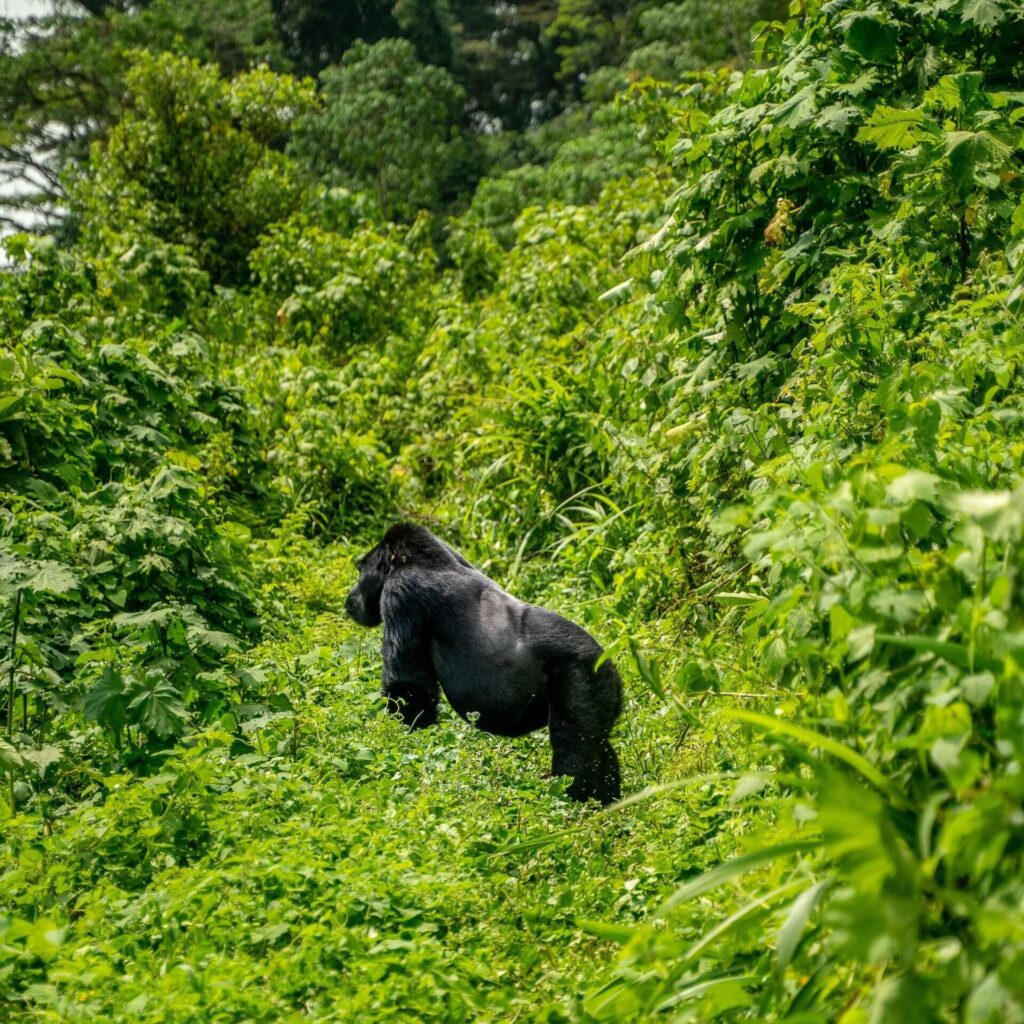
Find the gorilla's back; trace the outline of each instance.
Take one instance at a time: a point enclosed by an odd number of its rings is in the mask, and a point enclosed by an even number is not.
[[[544,657],[531,640],[528,625],[537,614],[551,614],[514,598],[476,570],[471,571],[446,574],[443,589],[447,599],[442,617],[432,634],[431,659],[446,698],[461,717],[475,720],[481,729],[503,735],[522,735],[547,724],[547,704],[543,697],[547,683]]]

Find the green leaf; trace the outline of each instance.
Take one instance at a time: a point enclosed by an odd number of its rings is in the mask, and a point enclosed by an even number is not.
[[[850,766],[879,789],[901,804],[905,804],[905,799],[896,792],[888,780],[871,762],[845,744],[809,729],[781,719],[738,708],[729,708],[722,712],[723,717],[743,722],[770,733],[782,733],[800,741],[809,748],[820,748]]]
[[[847,636],[848,652],[849,661],[855,662],[864,659],[873,651],[876,640],[876,626],[871,622],[857,626],[850,630]]]
[[[150,673],[146,681],[128,705],[128,709],[135,712],[134,719],[142,728],[162,738],[183,735],[188,718],[179,693],[168,681],[157,673]]]
[[[979,707],[984,705],[995,688],[995,676],[990,672],[965,675],[960,681],[960,687],[965,699],[973,706]]]
[[[124,627],[141,629],[151,625],[166,626],[176,615],[175,609],[158,605],[144,611],[129,613],[120,613],[112,617],[111,622],[115,627]]]
[[[716,1018],[726,1011],[751,1006],[750,996],[745,992],[745,987],[759,984],[761,979],[754,975],[731,975],[721,976],[718,970],[713,970],[687,984],[669,998],[660,1003],[656,1008],[659,1013],[674,1007],[700,1000],[698,1005],[706,1020]]]
[[[125,715],[129,696],[120,673],[112,666],[107,666],[90,690],[85,695],[83,701],[83,714],[87,720],[94,721],[109,729],[116,730],[122,728],[125,723]]]
[[[966,1024],[999,1024],[1006,1019],[1004,1012],[1016,1002],[1002,983],[997,972],[993,970],[982,978],[974,987],[967,1000],[963,1019]]]
[[[196,626],[188,627],[187,634],[188,641],[191,647],[207,647],[221,653],[240,650],[237,639],[229,633],[204,628]]]
[[[586,919],[579,919],[575,922],[581,930],[604,940],[624,945],[640,933],[641,928],[637,927]]]
[[[816,94],[813,86],[805,86],[775,109],[774,118],[780,126],[793,129],[807,124],[813,119],[816,103]]]
[[[43,560],[36,563],[35,571],[23,579],[20,584],[22,588],[34,593],[44,593],[63,594],[78,587],[79,581],[73,572],[67,567],[56,562]]]
[[[839,133],[845,133],[851,122],[860,117],[860,111],[856,107],[835,103],[821,110],[815,120],[815,126],[823,130]]]
[[[881,64],[891,64],[895,62],[898,51],[898,29],[894,24],[866,15],[854,16],[846,31],[845,40],[850,49],[871,62]]]
[[[79,580],[69,567],[52,560],[33,560],[5,554],[0,559],[0,582],[5,583],[5,589],[9,592],[21,589],[33,594],[44,593],[62,594],[79,587]]]
[[[969,190],[977,183],[975,172],[978,166],[989,160],[1001,166],[1012,154],[1012,149],[987,132],[952,131],[945,134],[945,150],[953,182],[963,191]]]
[[[754,898],[706,932],[686,950],[682,957],[683,961],[691,961],[702,955],[707,948],[732,929],[737,924],[754,916],[772,911],[774,902],[781,897],[789,895],[802,884],[801,879],[785,884],[767,893],[757,893]]]
[[[20,411],[23,403],[23,396],[19,395],[7,395],[0,397],[0,422],[11,419]]]
[[[886,643],[907,648],[922,653],[930,653],[964,669],[973,670],[986,670],[995,672],[1001,670],[1002,666],[998,660],[989,656],[970,651],[966,646],[948,641],[941,641],[932,637],[917,635],[877,634],[875,640],[880,643]]]
[[[963,514],[975,518],[982,519],[1002,513],[1011,506],[1013,495],[1008,491],[964,491],[954,496],[953,503],[954,507]]]
[[[683,903],[713,889],[726,882],[754,868],[773,860],[813,850],[820,846],[820,840],[803,840],[789,842],[761,848],[719,864],[686,883],[669,896],[655,912],[655,916],[663,916]]]
[[[827,879],[814,884],[798,896],[791,905],[787,917],[780,930],[776,943],[777,970],[783,973],[791,961],[811,915],[820,898],[829,883]]]
[[[744,592],[730,592],[720,591],[714,595],[717,602],[728,607],[744,607],[754,605],[765,601],[764,597],[755,594]]]
[[[28,749],[21,752],[25,761],[35,765],[41,778],[45,775],[46,769],[49,765],[57,763],[61,760],[63,753],[60,748],[50,745],[45,745],[38,749]]]
[[[515,844],[510,845],[494,852],[491,856],[498,857],[544,849],[557,844],[562,840],[578,832],[580,828],[571,828],[542,834]]]
[[[865,125],[860,128],[856,136],[857,141],[868,142],[881,149],[900,149],[911,148],[927,134],[924,128],[925,116],[923,111],[916,109],[899,109],[880,104],[874,111]]]
[[[627,296],[634,283],[634,278],[630,277],[602,293],[598,297],[598,302],[613,302],[618,300]]]
[[[637,671],[641,678],[648,686],[661,700],[666,701],[668,698],[662,681],[658,662],[648,659],[635,642],[631,638],[630,645],[631,652]]]
[[[965,0],[962,10],[964,20],[971,22],[983,29],[991,28],[1001,23],[1006,18],[1007,14],[1002,4],[995,0]]]
[[[914,469],[910,469],[891,481],[886,488],[886,492],[889,498],[896,502],[903,503],[914,500],[931,501],[935,499],[938,487],[942,482],[939,477],[931,473]]]
[[[26,763],[24,758],[18,750],[4,740],[0,738],[0,770],[11,771],[23,768]]]
[[[954,113],[962,106],[968,106],[978,97],[985,77],[979,72],[964,72],[959,74],[943,75],[936,84],[925,93],[924,100],[926,104],[934,104]]]

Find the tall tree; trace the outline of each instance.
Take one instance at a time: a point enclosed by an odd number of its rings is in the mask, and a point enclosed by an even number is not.
[[[216,66],[165,52],[158,55],[141,54],[126,76],[127,98],[126,110],[105,141],[94,145],[86,171],[74,180],[71,193],[80,216],[82,235],[98,249],[108,248],[108,239],[127,231],[168,244],[185,245],[213,283],[237,285],[248,280],[248,255],[267,226],[295,210],[309,181],[304,169],[280,149],[292,120],[315,104],[311,83],[261,68],[225,79]]]
[[[409,219],[421,208],[435,208],[447,197],[452,175],[460,168],[465,143],[458,130],[465,104],[465,93],[447,70],[421,63],[411,42],[403,39],[386,39],[372,45],[359,41],[349,49],[338,66],[325,69],[321,76],[323,111],[306,115],[298,124],[293,146],[324,180],[373,193],[387,217]]]
[[[557,17],[548,30],[548,39],[559,57],[558,79],[571,91],[578,92],[592,73],[601,67],[620,67],[637,74],[671,81],[687,71],[724,64],[743,65],[750,56],[751,28],[758,21],[783,18],[788,7],[788,0],[721,0],[713,5],[701,0],[559,0]]]
[[[392,10],[395,0],[270,0],[287,57],[291,60],[297,72],[315,76],[326,66],[337,63],[356,39],[372,42],[399,34],[399,27]]]
[[[557,14],[557,0],[495,3],[488,0],[452,0],[451,7],[457,45],[456,73],[468,92],[470,108],[484,124],[509,129],[522,128],[554,114],[560,107],[558,86],[556,80],[557,56],[545,33]]]
[[[405,37],[412,41],[421,60],[439,66],[450,66],[454,53],[454,43],[447,0],[270,0],[286,52],[297,71],[315,76],[326,66],[337,63],[357,39],[372,43],[391,37]]]
[[[222,0],[214,7],[201,0],[155,0],[148,2],[61,4],[48,16],[0,20],[0,184],[5,198],[0,208],[0,218],[10,226],[24,224],[28,213],[47,221],[57,220],[62,189],[60,175],[64,168],[85,158],[91,140],[103,135],[120,115],[131,50],[172,51],[217,63],[228,75],[261,60],[280,67],[283,61],[268,0]]]
[[[403,36],[413,43],[421,61],[437,66],[451,68],[455,59],[455,40],[448,0],[397,0],[392,10]]]

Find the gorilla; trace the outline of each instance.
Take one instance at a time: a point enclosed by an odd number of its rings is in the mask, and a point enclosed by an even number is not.
[[[403,522],[390,528],[381,542],[357,562],[360,577],[345,601],[345,610],[359,625],[384,626],[382,688],[389,709],[413,729],[436,723],[440,689],[458,714],[486,732],[515,737],[549,726],[553,774],[573,777],[567,794],[580,802],[593,798],[606,805],[620,797],[620,764],[608,737],[622,706],[622,685],[618,672],[608,660],[595,667],[603,649],[584,629],[549,610],[516,600],[423,526]]]

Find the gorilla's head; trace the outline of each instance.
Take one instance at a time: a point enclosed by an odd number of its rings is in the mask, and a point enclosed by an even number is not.
[[[401,523],[391,527],[377,546],[355,563],[360,573],[359,579],[345,601],[345,610],[354,621],[368,627],[376,627],[382,623],[381,599],[386,580],[396,571],[421,567],[440,569],[456,566],[473,569],[469,562],[438,539],[425,527],[410,523]]]
[[[394,554],[389,554],[383,541],[359,560],[355,565],[360,574],[357,582],[346,598],[345,611],[355,622],[368,627],[376,627],[382,623],[381,598],[385,582],[393,566]]]

